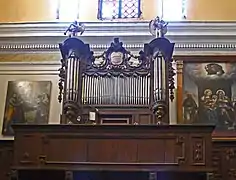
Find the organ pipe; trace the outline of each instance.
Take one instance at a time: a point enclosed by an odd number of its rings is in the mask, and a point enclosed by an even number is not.
[[[96,105],[128,105],[132,106],[145,105],[149,105],[150,89],[150,76],[138,76],[124,77],[120,76],[116,77],[110,77],[94,76],[84,75],[82,79],[83,83],[83,87],[88,87],[83,90],[82,100],[83,104]]]
[[[79,103],[79,96],[78,94],[80,86],[79,80],[80,76],[79,70],[80,68],[80,62],[75,56],[71,56],[66,62],[67,62],[66,67],[66,73],[67,71],[66,78],[67,78],[66,81],[65,88],[66,92],[64,96],[67,101],[74,101],[78,103]]]

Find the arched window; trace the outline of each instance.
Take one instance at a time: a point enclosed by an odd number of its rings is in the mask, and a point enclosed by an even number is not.
[[[140,0],[98,0],[98,19],[102,20],[109,19],[130,18],[140,18],[141,14]]]
[[[75,20],[79,18],[79,1],[81,0],[57,0],[57,13],[56,18],[62,21],[71,21]]]
[[[186,1],[188,0],[159,0],[158,4],[159,6],[158,12],[160,12],[159,15],[163,20],[168,21],[180,21],[184,19],[186,19]]]

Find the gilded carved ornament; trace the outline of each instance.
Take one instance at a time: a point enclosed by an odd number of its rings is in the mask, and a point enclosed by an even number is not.
[[[178,74],[182,74],[183,72],[183,61],[179,60],[176,61],[177,68],[177,72]]]

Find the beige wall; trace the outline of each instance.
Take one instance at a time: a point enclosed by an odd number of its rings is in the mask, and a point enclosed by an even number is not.
[[[236,19],[236,0],[223,0],[225,1],[217,0],[187,0],[187,16],[189,20],[208,20],[212,21],[216,20],[221,21],[235,21]]]
[[[58,76],[57,74],[59,66],[55,65],[47,64],[49,65],[40,65],[41,63],[32,64],[28,63],[18,64],[20,63],[14,63],[8,64],[4,63],[0,63],[0,83],[1,87],[0,92],[0,102],[4,102],[0,104],[0,131],[2,132],[3,119],[5,108],[5,102],[6,98],[8,81],[21,81],[19,80],[26,81],[51,81],[52,83],[52,89],[50,102],[50,106],[49,123],[52,124],[58,124],[60,120],[60,116],[61,106],[58,102],[57,98],[58,94]],[[10,137],[6,137],[2,136],[2,133],[0,133],[0,139],[13,139]]]
[[[46,21],[55,20],[55,14],[53,4],[52,2],[55,2],[55,0],[16,0],[12,1],[8,0],[1,0],[0,3],[0,22],[19,22],[40,21]]]
[[[34,0],[14,0],[14,2],[9,0],[0,0],[0,23],[11,22],[27,22],[50,21],[56,21],[56,0],[42,0],[38,1]],[[187,0],[187,20],[218,20],[222,21],[235,20],[236,18],[236,13],[235,9],[236,5],[236,0],[224,0],[223,4],[221,0]],[[80,9],[80,17],[81,21],[97,21],[97,7],[98,5],[97,0],[81,0]],[[143,20],[149,20],[157,15],[157,4],[158,0],[142,0],[142,4]]]

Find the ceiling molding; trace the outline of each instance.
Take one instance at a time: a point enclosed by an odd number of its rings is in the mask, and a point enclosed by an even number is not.
[[[234,54],[236,47],[236,22],[170,22],[168,26],[168,32],[166,36],[167,38],[176,43],[175,50],[175,54],[179,54],[183,55],[193,51],[195,55],[204,53],[209,54],[209,53]],[[58,44],[66,39],[63,33],[70,23],[62,23],[54,22],[46,23],[40,22],[42,23],[18,23],[0,24],[0,53],[16,53],[23,52],[21,53],[43,52],[52,53],[59,52]],[[119,37],[124,44],[124,47],[132,51],[138,51],[142,49],[144,43],[150,42],[154,37],[149,32],[148,26],[149,22],[147,21],[142,21],[138,22],[84,22],[86,29],[83,35],[79,37],[81,40],[90,45],[91,49],[98,52],[107,49],[114,37]]]

